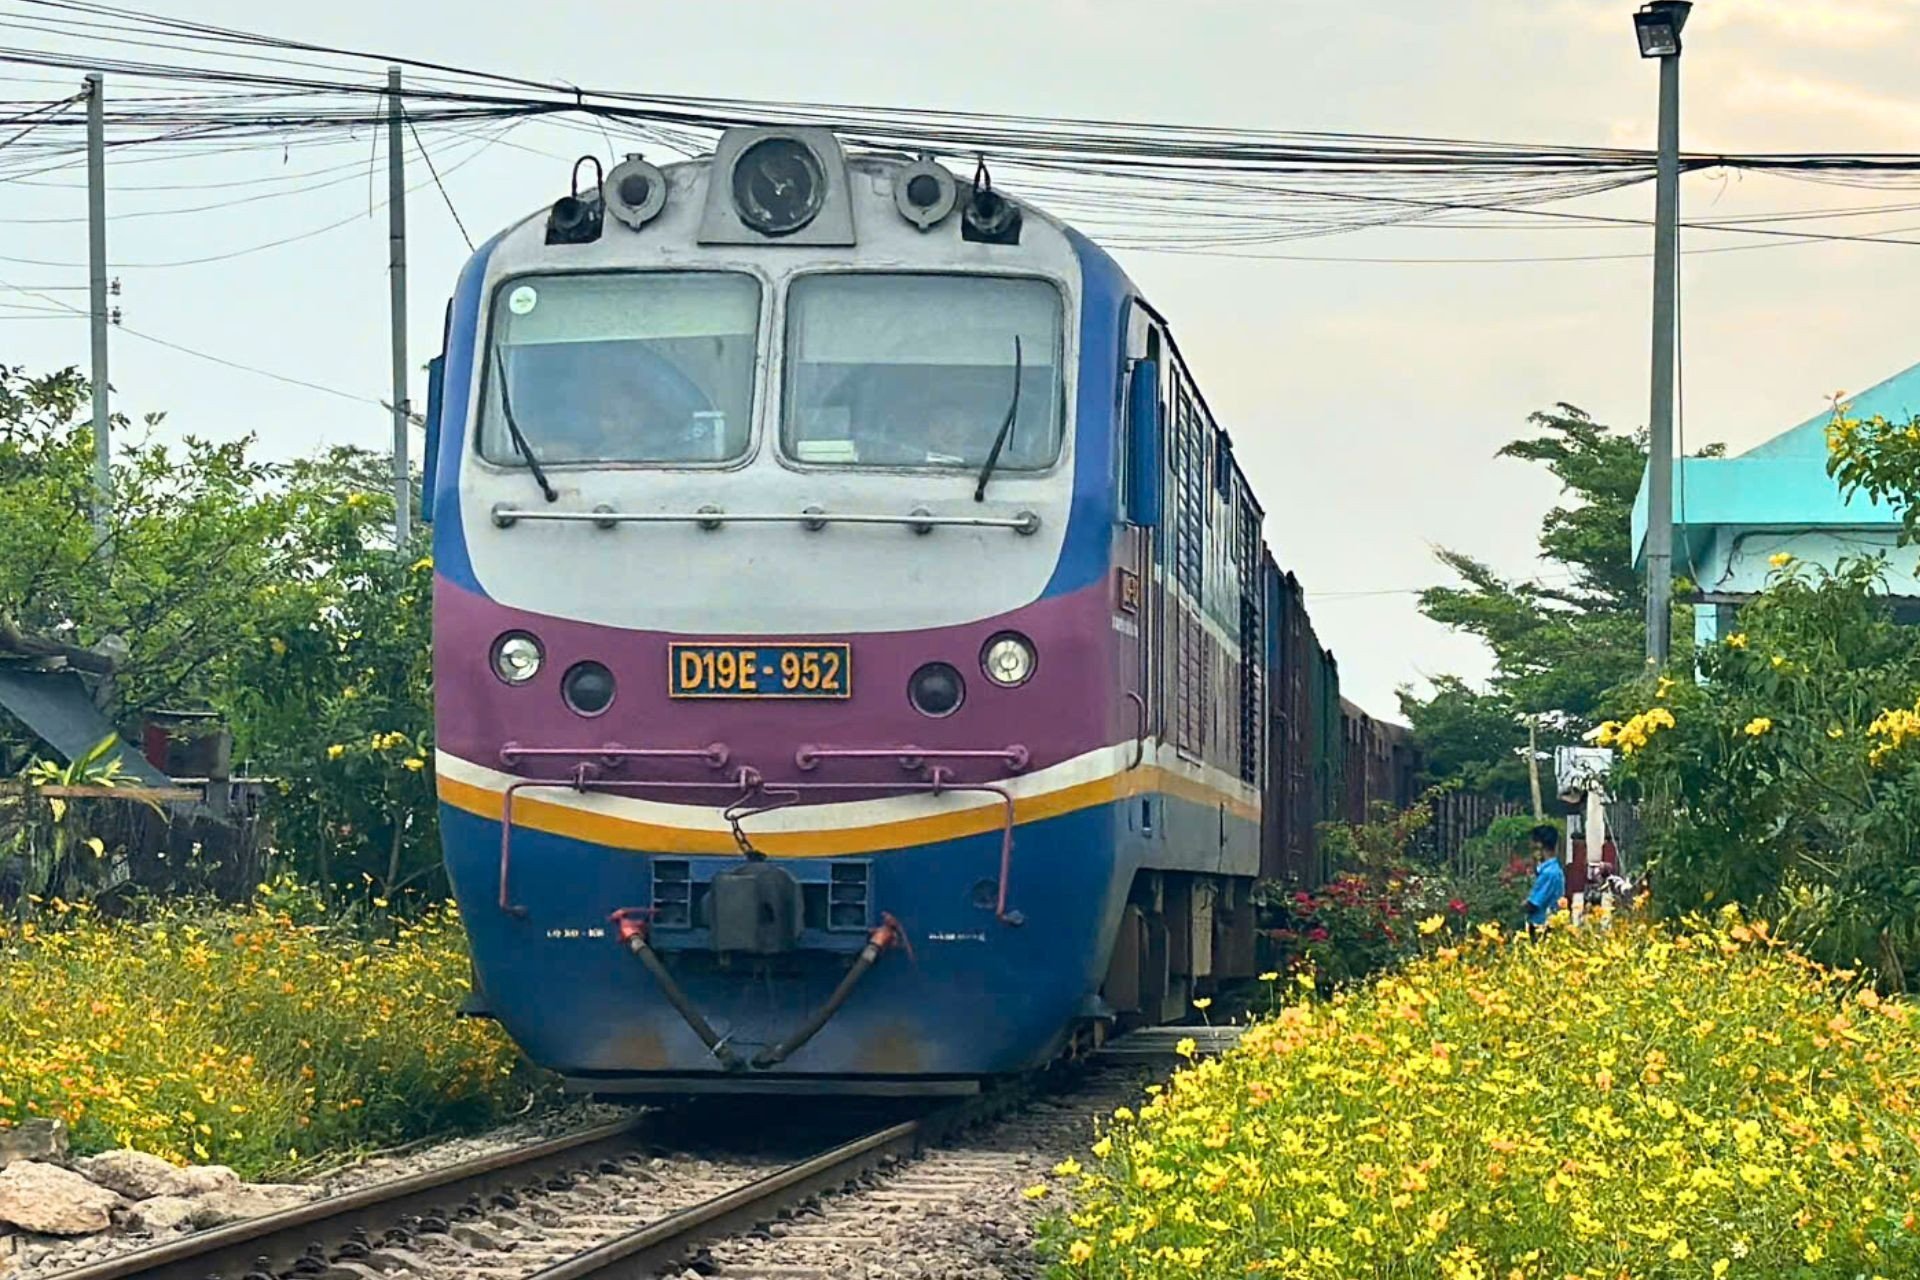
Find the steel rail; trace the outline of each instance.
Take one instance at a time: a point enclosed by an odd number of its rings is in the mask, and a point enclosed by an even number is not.
[[[404,1219],[437,1209],[456,1207],[468,1198],[521,1187],[531,1177],[589,1164],[633,1151],[638,1131],[653,1120],[653,1113],[643,1112],[627,1119],[320,1200],[285,1211],[236,1222],[60,1273],[60,1280],[204,1280],[211,1275],[238,1276],[247,1272],[278,1272],[295,1266],[315,1240],[345,1241],[357,1228],[372,1238],[403,1225]]]
[[[663,1268],[675,1263],[701,1242],[752,1228],[775,1217],[780,1208],[841,1187],[887,1161],[910,1158],[945,1128],[926,1118],[901,1122],[792,1165],[749,1184],[673,1214],[534,1274],[527,1280],[652,1280]]]

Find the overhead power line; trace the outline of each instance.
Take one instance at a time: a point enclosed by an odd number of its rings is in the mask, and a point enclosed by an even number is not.
[[[379,406],[382,402],[378,399],[239,362],[120,324],[116,326],[117,331],[149,343],[232,369],[253,374],[282,383],[365,404]],[[0,289],[38,299],[52,305],[43,310],[58,315],[85,317],[90,313],[84,308],[72,306],[41,290],[16,285],[0,278]]]
[[[116,96],[112,144],[117,156],[135,148],[196,157],[269,146],[287,150],[357,135],[385,121],[384,87],[373,75],[391,63],[408,68],[407,125],[447,208],[467,236],[427,135],[539,120],[589,125],[606,145],[651,146],[690,155],[706,149],[721,129],[746,124],[819,124],[833,129],[850,146],[964,159],[987,153],[1012,186],[1091,226],[1118,247],[1239,254],[1251,247],[1383,227],[1485,228],[1464,213],[1533,219],[1540,207],[1633,185],[1652,175],[1651,153],[1628,149],[1348,133],[1256,130],[954,111],[653,94],[565,85],[378,51],[295,40],[86,0],[9,0],[0,6],[0,29],[54,38],[62,48],[0,45],[0,62],[33,68],[104,71],[134,86]],[[1920,189],[1920,154],[1695,154],[1682,157],[1684,169],[1729,168],[1856,185]],[[1836,216],[1818,209],[1696,223],[1698,229],[1782,240],[1912,244],[1885,235],[1814,232],[1791,221]],[[74,121],[60,120],[0,159],[0,177],[23,181],[72,160]],[[1589,226],[1639,226],[1638,220],[1586,218]],[[1590,261],[1607,255],[1557,255]]]

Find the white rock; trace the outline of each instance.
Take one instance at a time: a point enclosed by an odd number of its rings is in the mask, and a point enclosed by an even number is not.
[[[195,1197],[172,1195],[158,1195],[138,1202],[125,1216],[125,1225],[132,1230],[162,1234],[190,1224],[198,1201]]]
[[[301,1186],[266,1184],[243,1184],[226,1189],[211,1191],[194,1200],[191,1219],[196,1227],[205,1228],[282,1211],[306,1204],[312,1197],[312,1190]]]
[[[110,1211],[121,1202],[119,1196],[73,1172],[49,1164],[29,1161],[15,1163],[0,1171],[0,1221],[34,1232],[55,1235],[80,1235],[106,1230],[111,1224]]]
[[[241,1185],[237,1174],[229,1167],[216,1165],[184,1167],[175,1171],[179,1178],[178,1188],[173,1194],[193,1196],[232,1189]]]
[[[75,1169],[93,1182],[130,1199],[141,1200],[156,1196],[175,1196],[189,1194],[182,1170],[159,1156],[122,1148],[75,1161]]]
[[[0,1129],[0,1170],[15,1162],[29,1160],[58,1160],[66,1156],[68,1149],[68,1131],[65,1121],[55,1118],[29,1120],[11,1128]]]

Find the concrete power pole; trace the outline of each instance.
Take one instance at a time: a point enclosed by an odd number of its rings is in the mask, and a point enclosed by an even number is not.
[[[410,539],[410,507],[411,489],[408,450],[409,401],[408,394],[406,244],[403,117],[400,66],[389,67],[388,80],[389,206],[390,282],[393,438],[393,489],[396,506],[394,529],[396,552],[404,553]]]
[[[1691,5],[1670,0],[1657,0],[1646,8],[1671,26],[1671,41],[1643,47],[1643,55],[1658,57],[1659,77],[1651,381],[1646,559],[1647,573],[1646,652],[1650,664],[1665,664],[1671,650],[1673,529],[1672,490],[1674,462],[1673,426],[1678,218],[1680,31]]]
[[[84,78],[87,100],[87,153],[91,378],[95,464],[92,516],[96,537],[104,541],[111,529],[113,500],[110,467],[110,420],[108,354],[108,279],[106,248],[103,75],[93,72]]]

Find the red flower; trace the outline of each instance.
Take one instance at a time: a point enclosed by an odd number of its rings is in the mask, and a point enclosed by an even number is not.
[[[1325,927],[1316,927],[1307,935],[1310,941],[1317,942],[1322,942],[1327,941],[1330,935]]]
[[[1465,914],[1468,909],[1468,905],[1463,899],[1455,898],[1449,901],[1449,909],[1458,914]]]
[[[1295,901],[1302,905],[1311,905],[1313,900],[1311,894],[1305,891],[1298,891],[1294,896]]]

